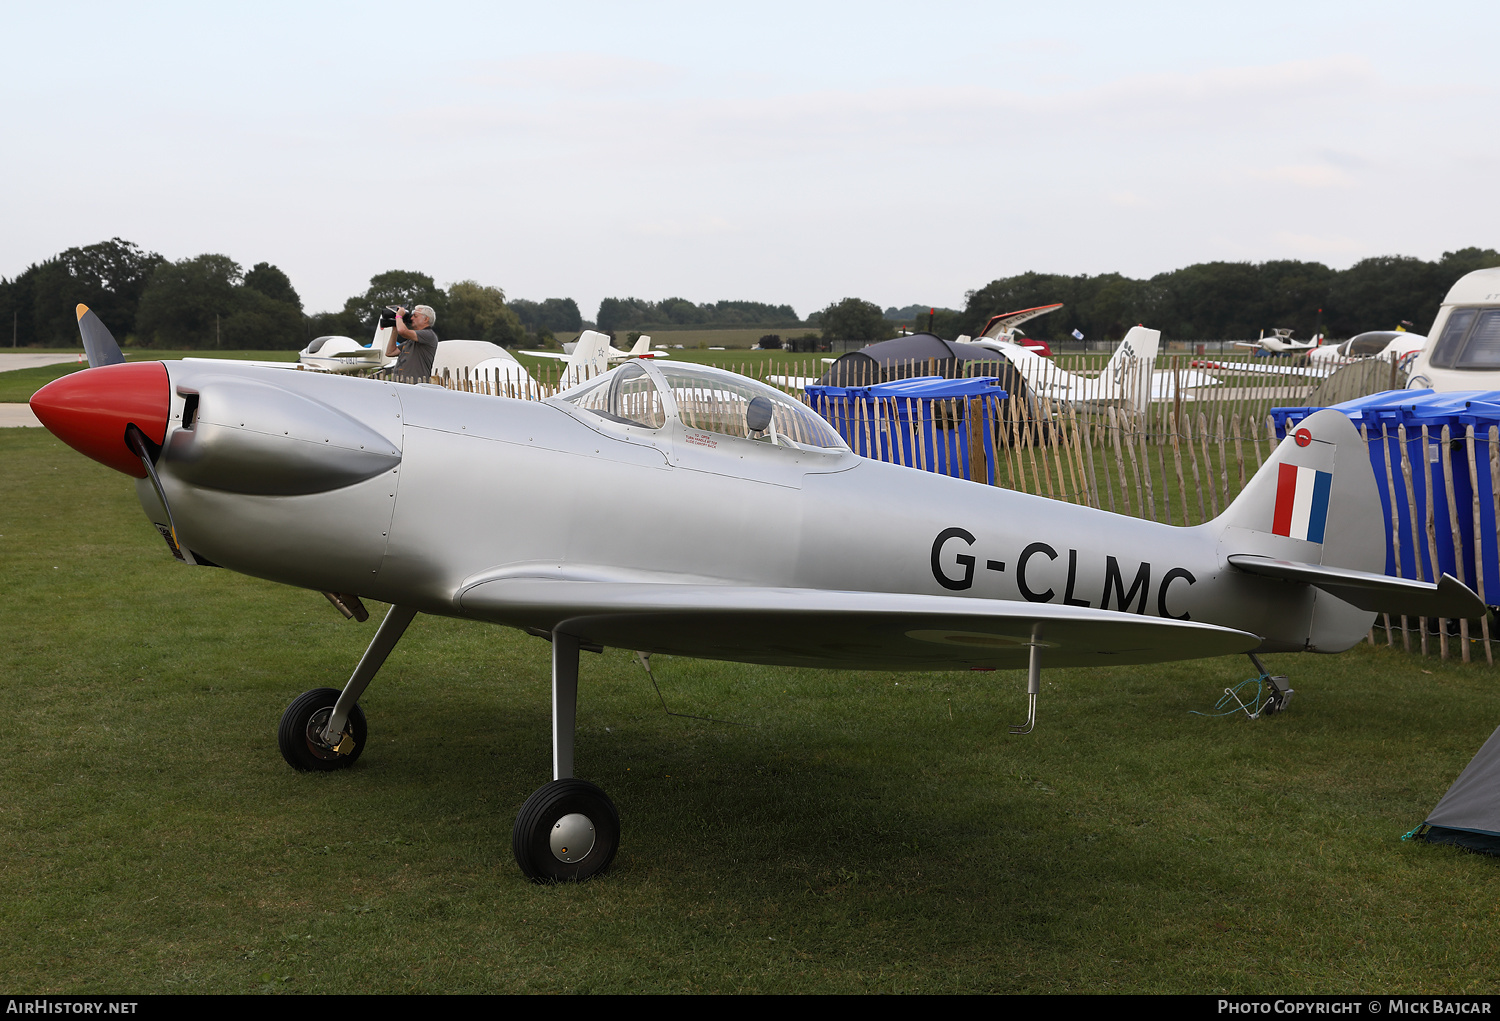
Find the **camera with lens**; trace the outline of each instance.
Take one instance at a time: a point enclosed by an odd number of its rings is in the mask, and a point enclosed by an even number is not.
[[[379,328],[391,328],[396,326],[398,318],[404,318],[404,315],[399,315],[399,306],[386,306],[382,311],[379,321]]]

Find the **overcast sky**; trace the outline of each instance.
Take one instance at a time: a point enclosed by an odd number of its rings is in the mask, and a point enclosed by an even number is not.
[[[1315,259],[1339,268],[1372,254],[1436,257],[1453,247],[1500,247],[1500,88],[1495,71],[1500,4],[1492,3],[919,3],[370,3],[300,3],[281,5],[4,3],[4,147],[0,276],[73,246],[120,236],[174,259],[218,251],[247,266],[267,260],[287,271],[310,312],[339,307],[375,273],[398,268],[501,286],[511,298],[574,297],[590,319],[603,296],[790,302],[802,316],[848,295],[898,307],[920,301],[962,307],[964,292],[1022,270],[1146,276],[1204,260]]]

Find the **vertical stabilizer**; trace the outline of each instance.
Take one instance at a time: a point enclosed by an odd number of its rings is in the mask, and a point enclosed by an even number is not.
[[[1160,331],[1138,325],[1129,330],[1111,357],[1101,377],[1110,381],[1117,389],[1121,399],[1139,413],[1143,413],[1148,409],[1152,394],[1152,373],[1160,342]]]
[[[562,385],[564,389],[574,386],[603,373],[608,367],[609,338],[605,334],[587,329],[579,336],[567,361]]]
[[[1346,415],[1326,409],[1306,418],[1284,439],[1232,503],[1213,523],[1220,528],[1220,552],[1222,556],[1248,555],[1378,574],[1384,573],[1386,539],[1382,504],[1364,440]],[[1355,644],[1368,631],[1373,615],[1325,592],[1317,592],[1306,645],[1319,651],[1340,651]],[[1267,592],[1286,591],[1285,599],[1301,598],[1290,591],[1300,586],[1278,581]]]

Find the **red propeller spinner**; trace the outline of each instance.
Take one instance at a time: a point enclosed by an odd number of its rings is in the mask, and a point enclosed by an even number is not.
[[[170,411],[170,386],[165,366],[158,362],[112,364],[77,372],[50,382],[31,397],[30,407],[44,426],[65,443],[94,460],[136,478],[147,478],[147,471],[125,436],[127,427],[134,424],[149,441],[159,446],[163,443]]]

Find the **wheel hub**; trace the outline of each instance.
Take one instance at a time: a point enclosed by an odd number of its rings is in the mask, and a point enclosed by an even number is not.
[[[307,746],[310,752],[319,758],[329,760],[337,759],[342,753],[339,747],[327,745],[322,736],[334,709],[330,706],[313,713],[308,722],[305,733]]]
[[[587,856],[594,846],[596,837],[593,821],[581,813],[571,813],[560,818],[554,825],[550,835],[550,847],[553,854],[558,860],[567,863],[577,863]]]

